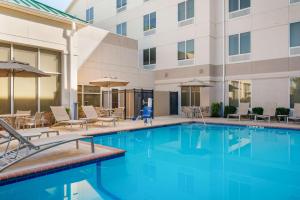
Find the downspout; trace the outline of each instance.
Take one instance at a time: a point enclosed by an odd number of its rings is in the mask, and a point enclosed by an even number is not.
[[[226,54],[225,56],[226,50],[225,51],[226,45],[226,32],[225,28],[226,18],[225,1],[226,0],[222,0],[223,6],[223,28],[222,26],[223,32],[223,41],[222,52],[223,56],[222,71],[222,102],[222,114],[224,117],[225,103],[225,85],[226,81],[225,77],[226,73],[226,63],[225,65],[226,59]]]
[[[74,63],[73,59],[73,37],[75,34],[77,30],[76,23],[72,21],[70,33],[68,35],[67,33],[68,40],[69,46],[68,44],[69,60],[68,64],[69,66],[68,74],[69,76],[69,107],[71,110],[71,115],[72,119],[73,117],[77,118],[74,116],[75,112],[75,105],[73,109],[72,108],[74,104],[73,99],[72,84],[73,86],[72,81],[74,77],[72,75],[72,70],[78,70],[72,67],[74,67],[73,64]],[[76,79],[78,78],[76,77],[75,77]]]

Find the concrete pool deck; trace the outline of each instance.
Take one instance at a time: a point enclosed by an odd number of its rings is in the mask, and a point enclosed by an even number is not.
[[[77,150],[74,142],[48,150],[24,160],[0,173],[0,185],[11,180],[16,181],[23,177],[33,177],[42,173],[46,174],[58,169],[64,169],[98,160],[109,159],[124,155],[125,151],[120,149],[112,148],[100,145],[95,145],[95,153],[91,153],[90,144],[85,142],[80,142],[79,149]],[[126,120],[118,123],[116,127],[108,126],[98,127],[100,126],[91,125],[88,130],[77,128],[72,129],[63,127],[59,127],[60,134],[76,133],[82,135],[101,135],[112,134],[116,132],[148,128],[148,127],[144,125],[143,121],[136,121]],[[300,130],[300,123],[291,123],[287,124],[283,122],[280,123],[276,122],[257,122],[245,120],[239,121],[232,119],[229,120],[221,118],[205,118],[205,122],[213,124],[221,124],[266,127],[295,129]],[[203,122],[199,119],[183,118],[176,116],[168,116],[166,117],[158,117],[153,120],[153,127],[157,127],[176,124],[194,122]]]

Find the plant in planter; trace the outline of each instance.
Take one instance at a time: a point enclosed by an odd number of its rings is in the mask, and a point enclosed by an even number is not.
[[[264,111],[265,110],[261,107],[256,107],[252,108],[252,113],[258,115],[263,115]]]
[[[224,113],[224,117],[227,118],[228,114],[235,114],[237,110],[238,109],[234,106],[225,106]]]
[[[67,113],[68,113],[69,117],[71,113],[71,112],[70,108],[65,108]]]
[[[214,102],[213,104],[212,102],[211,109],[211,117],[220,117],[220,111],[221,107],[220,103]]]
[[[290,109],[289,108],[279,107],[277,108],[276,109],[276,116],[281,115],[289,115],[290,111]]]

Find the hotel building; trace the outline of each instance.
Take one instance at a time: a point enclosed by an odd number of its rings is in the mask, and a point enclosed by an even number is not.
[[[252,107],[260,106],[264,107],[272,105],[293,108],[295,102],[300,102],[300,0],[294,0],[168,0],[73,0],[67,10],[70,14],[87,20],[93,26],[101,28],[120,35],[125,38],[131,38],[138,41],[139,68],[153,72],[154,76],[154,88],[158,91],[170,91],[179,92],[179,105],[185,106],[194,105],[208,106],[213,102],[221,102],[225,101],[225,105],[231,105],[238,106],[240,102],[249,102]],[[180,87],[180,84],[196,79],[215,86],[206,88],[188,87]]]

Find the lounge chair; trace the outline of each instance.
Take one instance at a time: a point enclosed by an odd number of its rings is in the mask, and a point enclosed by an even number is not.
[[[294,106],[293,116],[287,117],[287,123],[291,120],[296,121],[300,121],[300,103],[295,103]]]
[[[71,125],[69,126],[73,127],[73,125],[80,125],[82,128],[85,124],[86,128],[87,129],[88,129],[87,122],[86,120],[71,120],[70,117],[66,111],[64,107],[60,106],[52,106],[50,107],[53,114],[56,122],[55,123],[53,126],[64,125]]]
[[[238,118],[240,122],[242,116],[248,116],[248,112],[250,104],[248,103],[240,103],[240,105],[238,109],[236,114],[228,114],[227,118],[229,119],[230,117],[234,118]]]
[[[255,115],[254,120],[257,121],[259,119],[268,120],[269,124],[271,122],[271,118],[275,116],[276,114],[276,106],[271,107],[269,106],[268,106],[264,108],[264,113],[261,115]]]
[[[91,150],[94,154],[94,144],[93,137],[86,136],[82,136],[75,134],[71,134],[63,135],[52,137],[40,139],[28,140],[24,137],[16,130],[6,122],[2,119],[0,119],[0,125],[9,135],[11,139],[7,143],[5,150],[1,153],[0,158],[0,172],[9,167],[27,158],[46,150],[61,145],[71,142],[76,142],[76,148],[79,149],[79,140],[89,138],[91,141]],[[12,139],[17,140],[19,144],[15,147],[10,147]]]
[[[113,123],[114,126],[116,126],[116,119],[112,117],[98,117],[98,115],[94,107],[92,106],[82,106],[82,109],[86,117],[87,118],[82,118],[80,119],[85,120],[89,123],[91,123],[102,122],[102,126],[104,122],[111,123]]]

